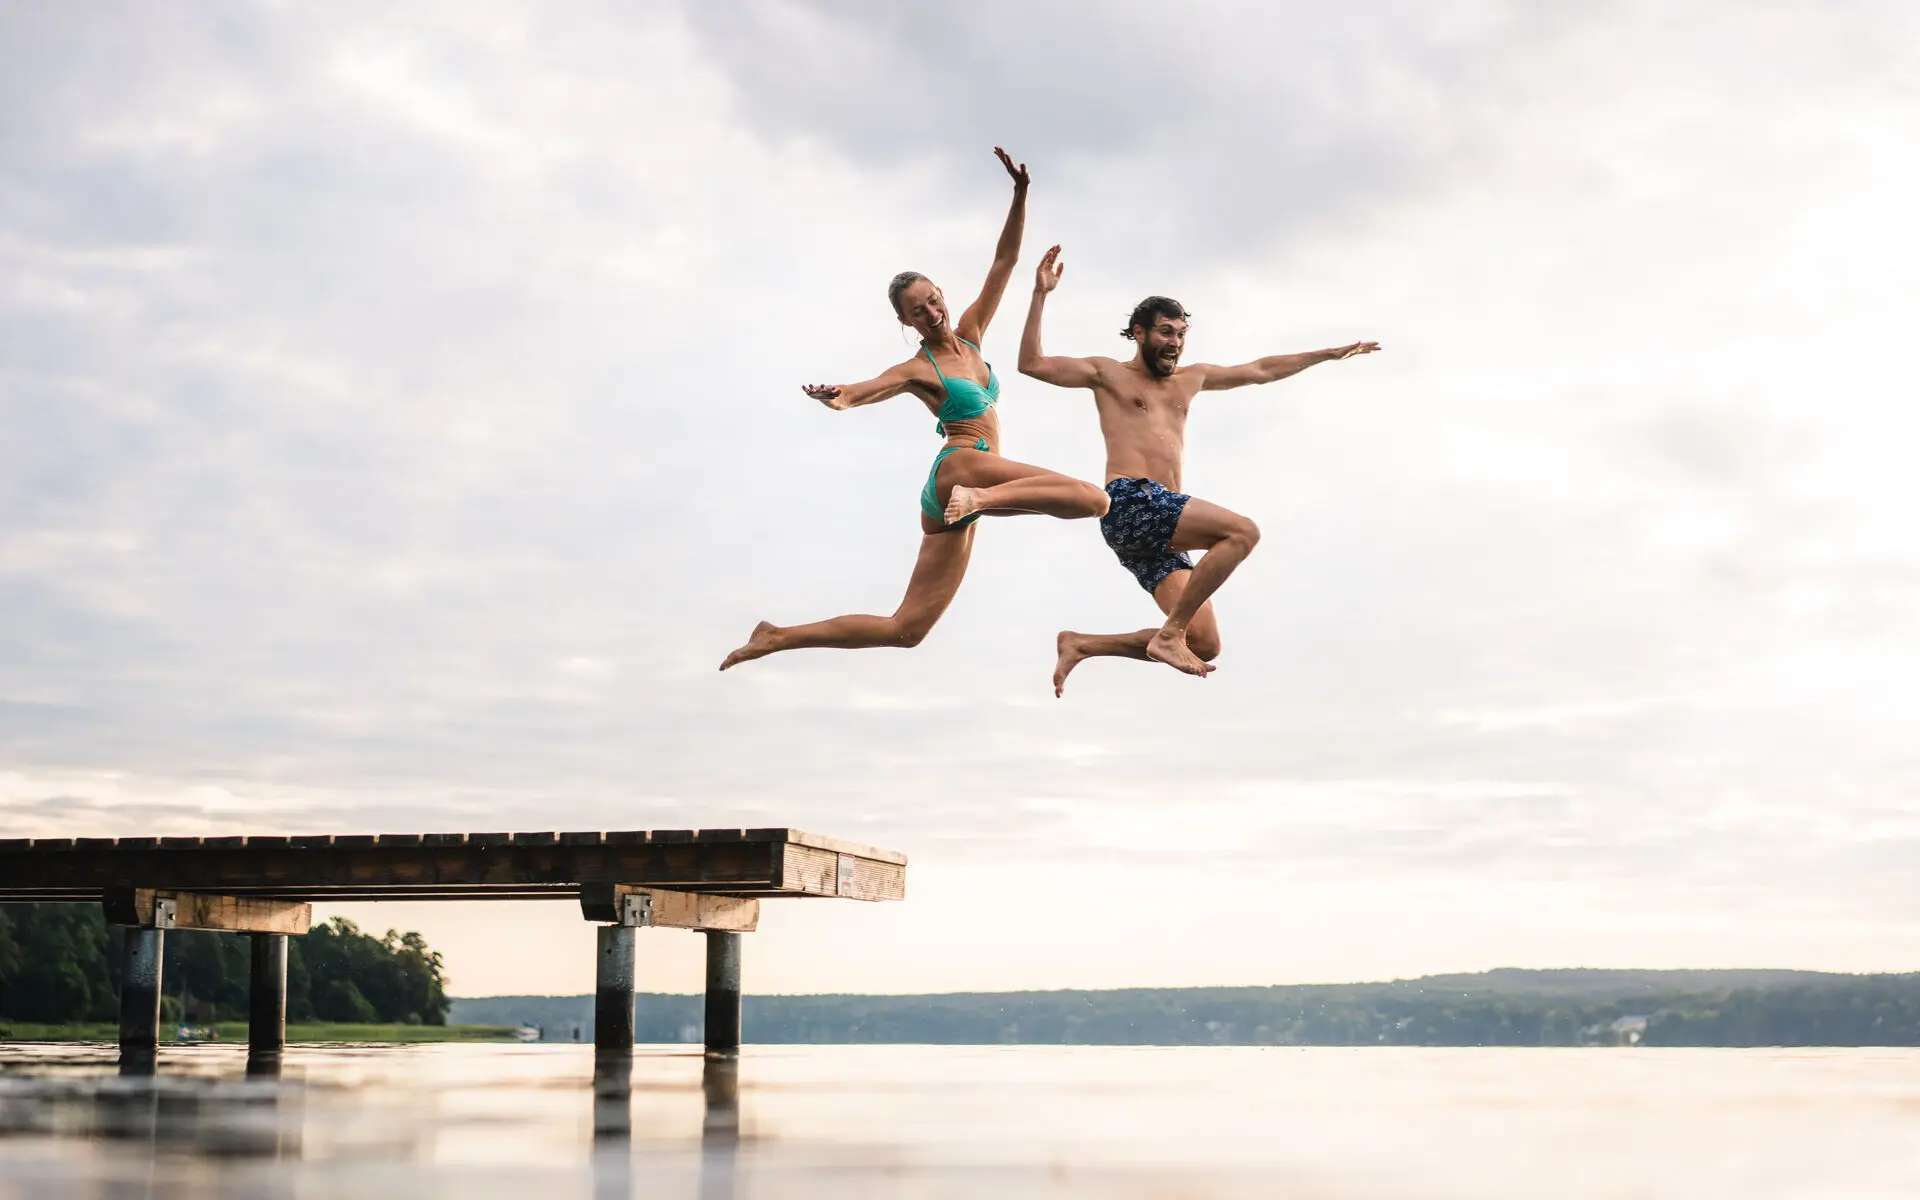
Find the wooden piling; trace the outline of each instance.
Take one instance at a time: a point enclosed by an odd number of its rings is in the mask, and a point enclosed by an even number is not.
[[[127,927],[123,931],[121,1007],[119,1035],[120,1069],[122,1074],[151,1074],[155,1070],[159,1029],[164,931],[158,928]]]
[[[249,997],[249,1034],[247,1074],[251,1076],[273,1076],[279,1074],[285,1045],[288,943],[286,934],[255,932],[249,934],[251,955]]]
[[[742,1035],[741,961],[743,940],[738,932],[710,930],[705,933],[707,941],[705,1009],[705,1050],[708,1055],[734,1055],[739,1051]]]
[[[635,1036],[634,1000],[635,976],[635,930],[632,926],[610,925],[598,927],[595,1016],[595,1054],[632,1054]]]

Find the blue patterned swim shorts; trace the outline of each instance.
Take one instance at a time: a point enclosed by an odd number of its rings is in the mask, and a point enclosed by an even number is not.
[[[1189,495],[1174,492],[1159,483],[1145,478],[1111,480],[1105,487],[1110,500],[1110,510],[1100,521],[1101,532],[1110,548],[1150,595],[1172,572],[1193,569],[1189,554],[1168,549]]]

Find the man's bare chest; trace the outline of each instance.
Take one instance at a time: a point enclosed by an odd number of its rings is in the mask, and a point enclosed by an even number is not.
[[[1159,427],[1184,427],[1192,398],[1174,389],[1161,390],[1128,389],[1115,391],[1103,398],[1106,402],[1102,406],[1110,420],[1129,425]]]

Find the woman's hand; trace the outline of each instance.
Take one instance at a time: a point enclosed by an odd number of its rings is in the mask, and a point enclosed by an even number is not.
[[[843,389],[838,385],[803,385],[803,391],[810,397],[821,402],[827,407],[835,411],[842,411],[850,406],[842,399]]]
[[[1016,167],[1008,154],[1001,148],[996,146],[993,151],[1013,180],[1016,190],[1023,191],[1029,186],[1029,176],[1026,164],[1022,163]]]

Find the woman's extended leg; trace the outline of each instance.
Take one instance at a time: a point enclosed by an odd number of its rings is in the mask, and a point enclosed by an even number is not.
[[[918,557],[903,600],[892,616],[853,614],[798,626],[781,627],[762,621],[754,630],[748,642],[728,655],[719,668],[723,671],[735,665],[781,651],[818,647],[845,648],[916,647],[948,608],[964,577],[970,557],[973,529],[924,534]]]
[[[948,456],[940,467],[936,484],[946,495],[944,519],[950,524],[973,514],[998,515],[1040,514],[1069,520],[1105,516],[1110,502],[1104,490],[1090,483],[1032,465],[1011,461],[991,453],[961,448]]]

